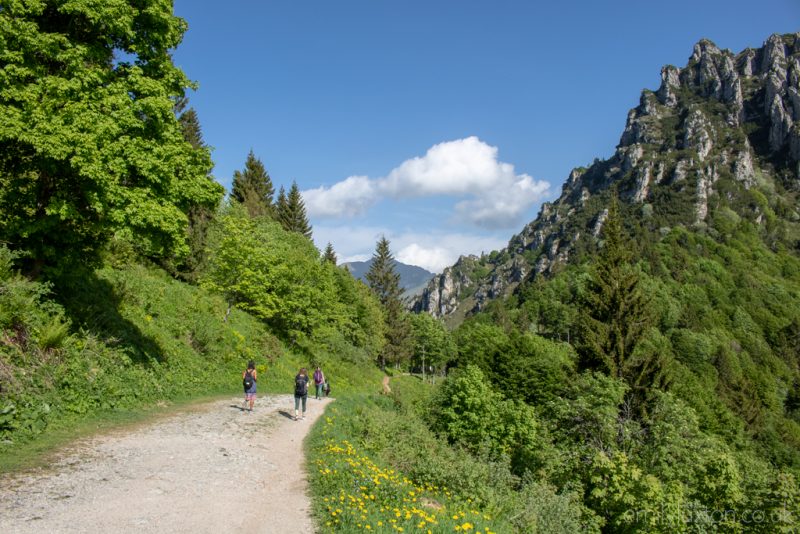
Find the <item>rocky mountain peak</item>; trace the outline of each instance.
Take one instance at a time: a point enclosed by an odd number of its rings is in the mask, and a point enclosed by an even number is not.
[[[615,153],[606,160],[597,160],[589,167],[573,169],[563,186],[561,196],[552,203],[544,203],[537,218],[512,237],[506,249],[486,257],[461,260],[432,281],[415,304],[415,309],[446,317],[457,311],[480,310],[490,299],[509,294],[525,277],[545,275],[571,261],[577,261],[595,246],[604,222],[609,188],[614,183],[622,199],[646,218],[656,219],[667,228],[674,225],[702,227],[709,224],[717,206],[737,205],[736,198],[768,179],[789,190],[800,190],[800,34],[771,35],[760,48],[734,53],[704,38],[696,43],[685,67],[663,66],[660,87],[655,91],[643,90],[637,106],[630,110]],[[739,215],[750,218],[758,225],[764,220],[762,209],[751,205]]]

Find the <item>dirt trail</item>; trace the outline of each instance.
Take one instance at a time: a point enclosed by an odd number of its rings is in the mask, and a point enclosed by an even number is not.
[[[80,442],[48,471],[0,476],[0,533],[180,532],[203,533],[241,532],[254,533],[310,533],[314,531],[311,519],[302,443],[310,427],[330,401],[308,398],[307,420],[293,422],[293,396],[260,397],[252,414],[241,410],[241,397],[204,404],[195,411],[178,415],[134,430],[122,431]]]

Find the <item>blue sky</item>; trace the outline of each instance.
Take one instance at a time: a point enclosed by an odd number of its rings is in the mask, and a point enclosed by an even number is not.
[[[189,29],[173,57],[200,89],[190,95],[190,103],[199,113],[205,141],[214,148],[215,178],[228,189],[234,170],[241,169],[250,148],[263,162],[277,188],[296,181],[304,195],[318,248],[330,241],[342,261],[370,258],[378,238],[385,234],[397,259],[437,272],[462,255],[503,248],[510,238],[537,215],[541,202],[556,198],[570,169],[613,154],[629,109],[637,105],[642,88],[657,89],[663,64],[684,66],[695,42],[704,37],[735,52],[760,45],[770,34],[800,31],[799,0],[631,2],[564,1],[560,2],[440,0],[241,1],[175,0],[175,13],[188,21]]]

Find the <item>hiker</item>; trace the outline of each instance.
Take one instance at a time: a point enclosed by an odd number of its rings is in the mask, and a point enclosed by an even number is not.
[[[256,384],[257,380],[257,372],[255,368],[255,364],[253,360],[250,360],[247,365],[247,369],[243,373],[242,377],[245,396],[244,408],[247,408],[249,402],[249,411],[252,412],[256,396],[257,386]]]
[[[314,382],[316,389],[316,394],[315,398],[318,400],[322,398],[326,381],[324,373],[321,370],[320,366],[317,366],[315,371],[313,375]]]
[[[302,419],[305,419],[306,408],[308,392],[308,385],[309,379],[306,368],[301,368],[295,378],[295,395],[294,393],[295,403],[294,420],[298,421],[298,410],[302,401]]]

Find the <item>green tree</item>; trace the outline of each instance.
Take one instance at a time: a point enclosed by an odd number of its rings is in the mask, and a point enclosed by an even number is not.
[[[639,270],[632,262],[632,244],[623,231],[616,190],[613,192],[603,230],[604,241],[598,257],[592,268],[584,295],[579,320],[580,338],[578,342],[578,349],[583,367],[601,370],[616,378],[625,380],[633,387],[632,391],[637,409],[642,407],[641,402],[649,387],[663,385],[668,381],[664,375],[668,363],[661,358],[663,353],[655,352],[634,354],[654,320],[649,298],[642,289]]]
[[[406,361],[411,353],[411,326],[401,300],[402,290],[399,284],[399,274],[395,272],[393,256],[390,251],[389,241],[383,236],[377,243],[371,266],[366,276],[368,284],[380,301],[385,311],[386,323],[386,344],[381,355],[381,368],[384,370],[387,362],[398,364]]]
[[[426,313],[410,314],[410,319],[412,327],[413,349],[413,363],[415,367],[441,370],[447,362],[453,358],[456,352],[455,344],[451,335],[441,321]]]
[[[338,260],[332,245],[329,241],[326,247],[323,255],[323,259],[329,263],[335,266],[337,265]]]
[[[201,149],[207,147],[203,139],[201,126],[199,120],[196,110],[191,107],[187,109],[188,101],[187,97],[178,98],[175,108],[184,138],[188,142],[196,149]]]
[[[289,338],[295,340],[332,319],[336,314],[336,297],[333,278],[319,259],[319,253],[310,241],[298,235],[284,231],[279,224],[267,218],[252,219],[240,212],[235,207],[221,216],[212,241],[209,268],[201,283],[204,287],[224,294],[230,306],[236,306],[258,316]]]
[[[308,220],[303,199],[296,182],[293,183],[287,196],[282,186],[281,188],[276,207],[277,219],[287,231],[299,233],[310,239],[312,235],[312,228]]]
[[[234,171],[231,195],[235,200],[245,205],[251,217],[272,216],[273,212],[273,204],[274,188],[270,177],[260,159],[259,160],[251,149],[246,158],[244,171]]]
[[[492,388],[491,383],[480,369],[472,364],[450,376],[444,383],[434,398],[430,418],[432,428],[446,436],[451,443],[458,443],[474,453],[487,450],[494,459],[504,455],[511,457],[512,465],[517,473],[530,469],[539,449],[539,424],[531,407],[519,401],[509,400]]]
[[[190,207],[188,214],[187,243],[189,247],[189,252],[183,260],[178,260],[176,265],[173,257],[166,263],[167,270],[176,271],[179,276],[192,282],[196,281],[202,266],[207,261],[207,234],[216,209],[205,205],[195,205]],[[205,151],[208,147],[203,139],[202,131],[197,113],[193,108],[186,109],[188,105],[188,97],[178,98],[175,108],[184,138],[190,144],[196,149]],[[213,181],[213,177],[209,173],[207,179]]]
[[[0,16],[0,152],[0,238],[16,250],[27,250],[26,271],[36,277],[44,268],[66,262],[92,261],[109,237],[116,233],[130,238],[144,254],[154,258],[186,255],[187,212],[193,205],[216,206],[223,190],[206,176],[212,166],[209,152],[186,143],[173,104],[192,84],[172,62],[171,52],[180,42],[187,25],[172,13],[172,2],[145,0],[137,2],[76,0],[69,2],[49,0],[34,2],[4,2]],[[122,52],[126,60],[116,61]]]

